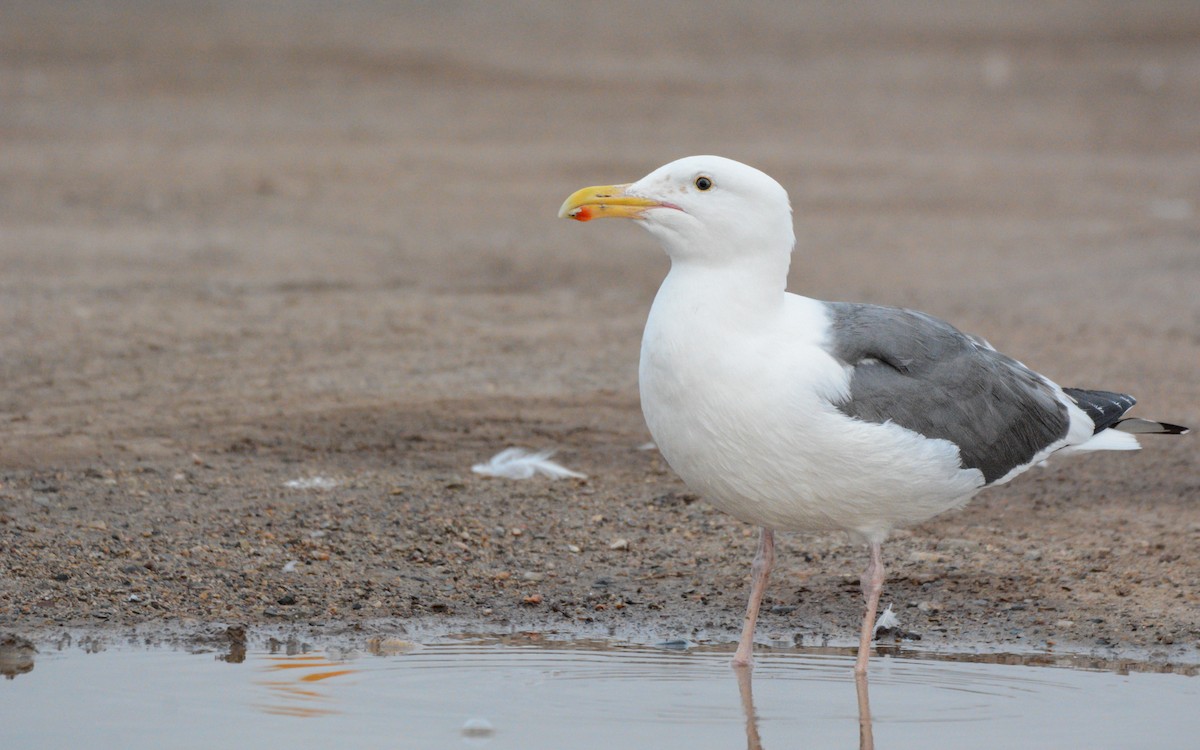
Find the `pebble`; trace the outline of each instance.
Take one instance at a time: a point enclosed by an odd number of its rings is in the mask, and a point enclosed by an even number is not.
[[[491,737],[495,732],[495,728],[486,718],[474,717],[465,721],[461,729],[461,734],[465,737]]]
[[[394,656],[409,653],[419,648],[417,644],[410,641],[392,637],[376,637],[368,640],[367,645],[368,651],[372,654],[378,656]]]
[[[945,538],[938,541],[936,545],[936,549],[941,550],[975,550],[981,547],[980,543],[972,540],[957,538]]]
[[[609,544],[609,550],[629,550],[630,544],[626,538],[617,538]]]

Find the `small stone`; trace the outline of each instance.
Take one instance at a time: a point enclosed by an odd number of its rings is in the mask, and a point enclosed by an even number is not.
[[[630,544],[626,538],[617,538],[609,544],[609,550],[629,550]]]
[[[476,717],[467,720],[462,727],[461,732],[462,736],[475,738],[490,737],[495,733],[494,727],[486,718]]]
[[[538,582],[544,580],[545,576],[541,573],[532,571],[527,571],[522,574],[522,579],[527,581]]]
[[[936,545],[936,549],[941,550],[974,550],[979,548],[980,544],[972,540],[957,538],[946,538],[938,541]]]
[[[539,605],[543,601],[543,597],[539,594],[535,594],[524,597],[522,600],[522,605],[533,606]]]
[[[294,595],[289,593],[281,597],[277,600],[277,604],[285,606],[295,605],[297,601]]]
[[[375,637],[368,640],[367,645],[369,652],[377,656],[393,656],[405,654],[415,651],[419,648],[416,643],[393,637]]]
[[[1055,621],[1054,626],[1060,628],[1069,628],[1074,626],[1074,621],[1067,619],[1062,619]]]
[[[567,548],[569,552],[577,554],[581,552],[581,548],[579,546],[572,544],[568,544]]]

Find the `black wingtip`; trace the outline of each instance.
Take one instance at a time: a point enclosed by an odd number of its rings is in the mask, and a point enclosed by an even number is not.
[[[1063,392],[1077,404],[1093,421],[1096,433],[1120,423],[1124,414],[1137,403],[1133,396],[1114,392],[1073,388],[1063,388]]]
[[[1186,434],[1191,431],[1188,427],[1138,418],[1125,418],[1115,422],[1111,426],[1120,431],[1135,434],[1155,434],[1178,435]]]

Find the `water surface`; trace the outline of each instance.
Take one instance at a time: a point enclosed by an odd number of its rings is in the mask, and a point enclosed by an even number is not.
[[[641,646],[598,641],[546,643],[536,639],[444,638],[422,645],[384,637],[355,646],[310,650],[298,642],[214,653],[93,641],[40,647],[29,669],[0,682],[0,737],[5,748],[213,748],[217,747],[490,748],[845,748],[858,746],[861,731],[851,655],[843,651],[778,650],[760,655],[751,680],[738,680],[727,651]],[[916,656],[875,657],[870,680],[871,730],[878,748],[974,747],[979,748],[1193,748],[1200,733],[1200,679],[1184,674],[1127,671],[1101,661],[1062,660],[1101,669],[958,661]],[[1030,661],[990,656],[989,661]]]

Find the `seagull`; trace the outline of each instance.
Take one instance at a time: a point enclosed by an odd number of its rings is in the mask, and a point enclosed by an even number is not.
[[[1005,483],[1056,453],[1139,449],[1137,434],[1184,434],[1186,427],[1124,416],[1136,401],[1131,395],[1063,387],[994,349],[987,341],[922,312],[868,304],[820,301],[785,291],[795,239],[789,197],[780,183],[753,167],[718,156],[693,156],[671,162],[632,184],[585,187],[563,202],[558,217],[586,221],[597,218],[632,218],[656,237],[672,261],[646,321],[640,354],[639,389],[644,418],[662,456],[687,485],[717,508],[761,529],[742,634],[732,664],[751,666],[755,624],[774,559],[774,531],[844,531],[868,546],[869,560],[860,582],[866,602],[854,672],[865,676],[884,575],[882,545],[891,531],[960,507],[982,489]]]

